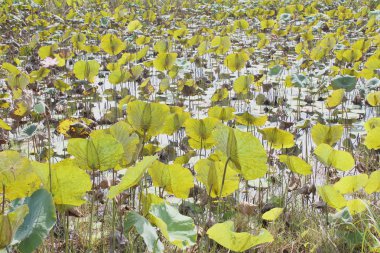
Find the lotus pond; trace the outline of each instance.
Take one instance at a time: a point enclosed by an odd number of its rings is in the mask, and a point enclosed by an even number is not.
[[[1,202],[0,231],[0,252],[287,252],[380,252],[380,2],[375,0],[350,1],[246,0],[65,0],[0,0],[0,196]]]

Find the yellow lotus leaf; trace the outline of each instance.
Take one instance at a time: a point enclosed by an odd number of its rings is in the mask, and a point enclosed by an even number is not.
[[[4,252],[6,251],[5,248],[9,246],[11,244],[14,237],[19,228],[23,223],[25,218],[29,212],[29,209],[27,204],[25,204],[18,207],[14,210],[13,211],[6,214],[0,215],[0,250]]]
[[[256,236],[246,232],[235,232],[234,225],[233,221],[230,220],[223,223],[218,223],[214,225],[208,229],[207,234],[211,239],[217,242],[217,243],[230,250],[238,252],[243,252],[251,248],[260,244],[272,242],[274,239],[270,232],[265,229],[261,229],[258,235]]]
[[[157,160],[157,156],[145,156],[143,159],[134,166],[133,167],[129,167],[124,175],[121,180],[120,183],[114,186],[111,186],[107,196],[109,199],[113,199],[124,191],[134,186],[138,185],[145,173],[152,164]]]
[[[201,149],[203,148],[208,149],[212,147],[215,143],[215,141],[213,137],[212,136],[212,130],[216,127],[219,122],[217,119],[213,118],[198,119],[194,119],[190,118],[184,124],[186,133],[189,138],[189,143],[192,148]]]
[[[128,24],[127,28],[129,32],[133,32],[134,31],[142,28],[142,25],[140,21],[138,20],[134,20],[132,21]]]
[[[92,185],[90,177],[86,172],[79,168],[73,159],[66,159],[52,165],[51,171],[51,183],[50,181],[49,171],[49,167],[48,163],[44,163],[34,162],[32,164],[34,170],[39,176],[44,188],[52,194],[54,201],[55,205],[72,206],[79,206],[86,202],[84,198],[87,192],[91,190]],[[50,182],[52,187],[50,189]]]
[[[377,150],[380,149],[380,127],[377,127],[368,131],[366,136],[365,139],[365,143],[364,141],[365,146],[369,149],[373,149]]]
[[[338,90],[334,90],[330,96],[326,99],[325,104],[328,109],[333,109],[335,108],[342,103],[343,98],[345,93],[345,90],[343,89],[336,89]]]
[[[357,191],[364,187],[367,184],[368,180],[368,175],[364,174],[357,174],[359,175],[347,176],[344,177],[334,184],[334,188],[338,190],[340,193],[345,194],[352,193]]]
[[[65,137],[84,138],[88,137],[91,131],[90,125],[91,126],[96,123],[93,120],[85,118],[67,118],[61,121],[60,121],[56,129],[57,132],[64,135]]]
[[[178,107],[177,108],[174,112],[173,112],[168,115],[165,122],[162,132],[166,134],[171,135],[178,131],[190,117],[190,113],[184,111],[182,108]]]
[[[366,97],[368,103],[372,106],[380,106],[380,91],[376,91],[378,92],[373,92],[367,95],[367,99]]]
[[[367,194],[371,194],[375,192],[380,192],[380,170],[379,170],[372,172],[367,183],[365,187],[365,190]]]
[[[222,162],[217,155],[213,155],[208,158],[199,160],[195,165],[194,168],[196,172],[196,177],[206,188],[206,190],[210,197],[215,198],[220,196],[224,197],[228,196],[234,192],[239,188],[239,180],[238,173],[229,166],[227,164],[224,185],[222,194],[220,194],[221,186],[224,172],[225,162]]]
[[[5,130],[10,131],[12,129],[4,120],[0,119],[0,128]]]
[[[156,58],[156,59],[153,60],[153,64],[154,68],[160,71],[164,71],[171,70],[173,67],[177,58],[178,53],[159,53]]]
[[[105,134],[101,132],[92,132],[89,139],[73,138],[69,140],[68,147],[67,149],[68,153],[74,156],[77,163],[82,169],[89,170],[99,170],[103,171],[115,168],[119,163],[123,156],[124,152],[123,147],[113,136],[109,134]]]
[[[246,94],[250,91],[251,85],[254,81],[254,76],[250,74],[251,75],[243,75],[238,77],[234,82],[233,87],[234,91],[238,94]]]
[[[110,83],[115,85],[118,84],[127,82],[132,76],[127,70],[121,69],[117,69],[113,71],[112,71],[109,76],[108,79]]]
[[[167,165],[157,161],[152,164],[148,170],[149,175],[152,177],[153,185],[157,187],[161,187],[162,188],[169,193],[172,194],[178,198],[182,198],[183,199],[188,198],[190,189],[194,187],[193,176],[189,169],[183,167],[179,164],[175,164]]]
[[[283,212],[283,208],[273,208],[263,214],[262,217],[262,219],[269,221],[273,221],[277,219]]]
[[[347,207],[351,215],[354,215],[362,212],[366,210],[367,209],[367,205],[364,200],[358,199],[352,199],[347,201]]]
[[[172,46],[172,45],[171,41],[165,40],[160,40],[156,42],[153,48],[154,48],[154,50],[158,53],[167,53],[171,50]]]
[[[262,177],[267,173],[267,157],[266,152],[260,141],[250,133],[231,128],[224,125],[221,125],[214,130],[213,135],[216,141],[216,151],[220,151],[226,158],[229,166],[241,172],[243,176],[246,180],[250,180]]]
[[[169,108],[166,104],[144,102],[139,100],[135,100],[127,104],[127,119],[129,123],[133,128],[141,137],[145,136],[146,137],[155,136],[161,133],[164,126],[166,122],[166,119],[169,114]]]
[[[20,198],[28,197],[36,190],[40,187],[40,181],[37,174],[35,174],[32,168],[29,160],[25,157],[21,156],[18,152],[10,150],[0,152],[0,179],[1,185],[0,192],[2,192],[2,186],[6,187],[5,188],[5,199],[12,201],[15,199]]]
[[[296,156],[280,155],[279,158],[280,162],[285,163],[287,167],[287,168],[296,173],[303,175],[308,175],[312,173],[312,166],[306,162],[302,159]]]
[[[317,188],[317,191],[319,195],[323,200],[325,202],[331,207],[335,208],[336,209],[340,209],[346,206],[347,205],[347,201],[342,194],[331,185],[326,185],[322,186],[318,186]]]
[[[318,123],[312,127],[311,132],[312,139],[315,144],[318,145],[322,143],[328,144],[328,145],[332,146],[338,142],[342,136],[343,135],[344,127],[341,125],[333,125],[329,126]]]
[[[345,151],[337,150],[333,149],[332,147],[327,144],[321,143],[323,144],[318,145],[314,151],[315,154],[320,161],[326,166],[331,166],[339,170],[346,171],[352,169],[355,165],[355,161],[351,154]]]
[[[74,65],[74,70],[73,70],[76,77],[80,80],[86,80],[92,83],[95,81],[95,77],[97,76],[99,71],[100,65],[96,60],[93,60],[85,61],[82,60],[77,62]]]
[[[247,30],[249,26],[249,25],[248,21],[244,20],[245,19],[241,19],[239,20],[235,20],[234,23],[234,28],[238,28],[243,30]]]
[[[234,114],[233,114],[235,110],[233,107],[228,107],[212,106],[214,107],[210,107],[208,111],[208,116],[214,118],[216,118],[222,121],[222,122],[230,120],[234,118]]]
[[[368,119],[365,123],[364,125],[365,129],[367,132],[377,127],[380,127],[380,117],[376,117],[374,118]]]
[[[295,144],[294,139],[294,135],[289,132],[286,131],[278,128],[270,127],[272,128],[265,128],[261,130],[259,130],[263,135],[263,139],[268,141],[270,143],[271,147],[276,149],[287,148],[293,147]]]
[[[224,61],[224,65],[230,70],[233,72],[240,70],[245,67],[246,64],[249,59],[249,54],[245,53],[247,52],[241,51],[243,52],[234,53],[227,56]]]
[[[265,115],[261,116],[254,116],[249,113],[247,111],[240,115],[237,115],[236,118],[236,122],[239,124],[247,126],[252,126],[259,127],[264,126],[267,121],[268,117],[268,116]]]
[[[120,143],[122,144],[124,151],[124,155],[121,160],[123,160],[122,165],[127,166],[134,162],[138,159],[138,155],[141,149],[140,145],[140,140],[137,134],[133,132],[133,128],[125,122],[124,121],[120,121],[110,127],[109,130],[110,134]]]

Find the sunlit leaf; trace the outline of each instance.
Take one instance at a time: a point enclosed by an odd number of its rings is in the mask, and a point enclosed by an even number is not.
[[[335,145],[340,139],[342,137],[344,129],[342,125],[325,125],[318,123],[317,124],[313,126],[311,130],[311,134],[313,141],[316,145],[323,143],[327,144],[331,146]]]
[[[74,138],[69,140],[68,147],[67,149],[68,153],[74,156],[77,163],[82,169],[91,170],[102,170],[102,171],[114,168],[118,164],[124,153],[123,147],[112,135],[108,134],[97,134],[91,133],[89,139]]]
[[[317,191],[320,196],[329,206],[334,208],[336,209],[340,209],[346,206],[347,204],[347,202],[343,195],[336,190],[332,185],[325,185],[323,186],[319,186],[317,187]]]
[[[180,214],[177,209],[165,203],[159,204],[153,204],[150,208],[149,212],[151,221],[159,228],[161,232],[168,241],[179,248],[182,249],[188,248],[196,243],[197,233],[195,227],[194,222],[191,217],[185,216]]]
[[[195,164],[194,168],[197,174],[196,177],[206,188],[207,193],[213,198],[220,197],[218,196],[225,197],[231,194],[237,190],[239,186],[239,180],[238,173],[229,166],[227,164],[224,185],[222,195],[220,192],[223,178],[225,163],[217,156],[213,155],[207,159],[201,159]]]
[[[339,192],[343,194],[352,193],[357,191],[364,187],[367,184],[368,180],[368,176],[365,174],[357,174],[359,175],[347,176],[344,177],[334,184],[334,188],[338,190]]]
[[[0,215],[0,250],[4,249],[11,244],[12,241],[15,234],[18,229],[22,224],[25,218],[29,211],[28,205],[22,205],[17,208],[13,211],[6,214],[4,214]]]
[[[52,193],[53,198],[56,205],[68,206],[79,206],[85,203],[84,197],[87,192],[91,189],[91,183],[90,176],[84,171],[79,168],[72,159],[65,159],[58,163],[52,165],[51,172],[51,182],[50,179],[49,167],[48,163],[42,163],[34,162],[32,165],[34,170],[40,178],[44,188],[45,189]]]
[[[216,150],[222,152],[228,161],[228,164],[233,168],[241,172],[244,178],[248,180],[259,178],[265,175],[267,171],[267,159],[266,152],[260,141],[250,133],[245,132],[225,126],[220,126],[214,131],[213,135],[216,141]]]
[[[315,154],[320,161],[326,166],[331,166],[339,170],[345,171],[349,170],[353,168],[355,164],[355,161],[350,153],[346,152],[347,151],[336,150],[327,144],[321,143],[323,144],[318,145],[314,151]]]
[[[189,194],[191,188],[194,186],[193,177],[190,171],[178,164],[174,164],[168,165],[162,163],[157,160],[148,170],[149,174],[152,178],[153,184],[154,186],[162,188],[169,193],[172,194],[178,198],[187,198]]]
[[[306,162],[302,159],[296,156],[280,155],[279,158],[280,162],[285,163],[288,168],[289,169],[294,172],[303,175],[308,175],[312,173],[312,166]]]
[[[111,199],[114,198],[121,193],[126,190],[138,184],[143,176],[144,176],[144,174],[157,158],[156,156],[145,156],[142,161],[138,162],[135,166],[128,168],[121,180],[120,183],[115,186],[112,186],[109,191],[107,196]]]
[[[98,74],[100,66],[98,62],[95,60],[93,60],[85,61],[82,60],[77,62],[74,65],[74,73],[76,77],[80,80],[86,80],[92,83],[95,81],[95,78]]]
[[[283,212],[283,208],[273,208],[263,214],[262,217],[262,219],[270,221],[273,221],[277,219]]]
[[[263,135],[263,139],[268,141],[269,142],[271,147],[276,149],[287,148],[293,147],[295,145],[294,138],[293,134],[284,130],[277,128],[272,127],[270,128],[265,128],[261,130],[259,130]]]
[[[246,232],[235,232],[234,225],[234,221],[227,221],[223,223],[218,223],[209,228],[207,232],[208,236],[219,244],[228,249],[238,252],[243,252],[255,246],[260,244],[272,242],[274,239],[270,232],[265,229],[261,229],[258,235],[256,236]]]

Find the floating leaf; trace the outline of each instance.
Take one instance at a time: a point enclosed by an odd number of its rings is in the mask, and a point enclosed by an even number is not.
[[[322,144],[318,145],[314,151],[314,152],[317,157],[323,164],[327,166],[331,166],[339,170],[345,171],[349,170],[353,168],[355,164],[355,161],[350,153],[346,152],[347,151],[336,150],[327,144]]]
[[[343,89],[348,92],[354,90],[357,80],[356,82],[356,77],[347,75],[343,75],[345,76],[338,76],[332,79],[332,81],[331,86],[332,86],[334,90],[341,89]]]
[[[294,172],[303,175],[308,175],[312,173],[312,166],[306,162],[302,159],[296,156],[294,156],[280,155],[279,158],[280,162],[285,163],[288,168],[289,169]]]
[[[218,223],[214,225],[208,229],[207,234],[211,239],[217,242],[217,243],[230,250],[238,252],[243,252],[251,248],[260,244],[272,242],[274,239],[270,232],[265,229],[261,229],[259,234],[256,236],[246,232],[234,232],[234,225],[233,221],[227,221],[223,223]]]
[[[151,205],[149,213],[151,221],[159,228],[161,232],[168,241],[179,248],[182,249],[188,248],[196,243],[197,234],[193,220],[189,217],[180,214],[177,209],[165,203],[155,204]]]

